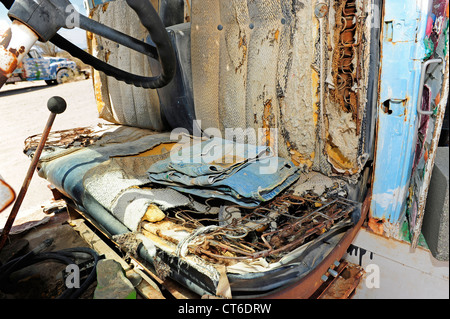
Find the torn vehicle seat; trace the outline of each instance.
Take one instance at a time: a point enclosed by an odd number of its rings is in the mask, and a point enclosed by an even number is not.
[[[116,241],[131,235],[139,243],[134,253],[152,263],[160,274],[164,273],[201,295],[208,294],[218,295],[219,282],[226,282],[235,296],[250,293],[263,294],[280,288],[305,276],[328,254],[360,217],[360,205],[349,202],[331,202],[327,204],[318,197],[310,197],[308,205],[303,205],[304,199],[296,197],[274,196],[275,202],[269,201],[263,205],[241,205],[221,199],[205,198],[153,183],[152,184],[146,168],[163,163],[170,163],[170,151],[177,153],[189,147],[170,139],[170,134],[123,126],[107,125],[93,129],[78,130],[89,134],[78,136],[67,131],[54,133],[46,146],[39,165],[39,175],[45,178],[75,202],[76,208],[99,223],[100,227]],[[250,255],[242,232],[259,236],[272,234],[276,229],[279,234],[270,243],[269,248],[257,243]],[[295,182],[300,176],[296,168],[291,168],[285,180],[293,179],[285,187],[294,189],[298,186]],[[256,162],[257,157],[247,157],[233,176]],[[209,145],[200,139],[191,138],[186,145]],[[33,141],[40,136],[34,136],[27,141],[29,155],[33,155]],[[234,247],[231,253],[215,247],[218,243],[227,247]],[[265,147],[256,152],[263,158],[268,158]],[[303,220],[312,225],[302,230]],[[299,227],[295,232],[289,231],[290,227]],[[78,146],[80,139],[86,146]],[[235,213],[233,218],[229,213],[232,209]],[[294,245],[288,244],[288,236]],[[261,277],[267,283],[262,286]],[[214,225],[220,219],[222,224]],[[230,165],[232,171],[237,166]],[[331,207],[341,205],[340,209]],[[339,210],[344,213],[335,215]],[[312,231],[304,233],[307,228]],[[128,248],[129,242],[123,244]],[[221,268],[226,265],[225,272]]]

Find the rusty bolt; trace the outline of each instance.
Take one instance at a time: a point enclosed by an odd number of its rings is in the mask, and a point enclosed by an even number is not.
[[[331,276],[336,277],[338,276],[338,272],[330,268],[329,268],[328,272]]]
[[[318,3],[315,7],[315,16],[320,19],[321,18],[325,17],[328,13],[328,5],[324,3]]]

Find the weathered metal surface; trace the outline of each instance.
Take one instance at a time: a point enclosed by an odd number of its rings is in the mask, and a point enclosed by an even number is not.
[[[64,149],[67,149],[71,147],[85,147],[91,145],[100,138],[99,128],[89,127],[82,127],[78,128],[57,131],[53,131],[49,134],[46,145],[45,147],[50,149],[56,147]],[[42,134],[37,134],[27,138],[24,142],[24,153],[29,154],[34,153],[38,145],[41,138]]]
[[[0,84],[4,84],[15,69],[17,65],[17,58],[14,54],[3,47],[0,47]]]
[[[18,21],[13,21],[11,27],[2,34],[0,36],[0,89],[19,64],[30,49],[38,39],[37,35],[30,29]]]
[[[337,267],[333,264],[330,268],[329,273],[334,271],[333,275],[329,275],[328,278],[324,283],[311,297],[311,299],[350,299],[353,295],[362,278],[364,271],[360,266],[342,260]]]
[[[356,73],[357,69],[354,65],[353,59],[355,58],[355,48],[361,44],[358,41],[356,32],[358,28],[357,21],[360,21],[357,16],[357,12],[356,1],[343,1],[340,5],[336,16],[337,24],[336,28],[337,30],[338,45],[333,57],[336,68],[334,75],[335,91],[335,98],[343,109],[347,112],[351,112],[354,119],[358,119],[358,109],[356,92],[351,89],[357,82]]]
[[[377,129],[377,138],[373,187],[373,198],[370,211],[370,217],[375,219],[374,226],[380,221],[383,225],[383,233],[387,236],[398,237],[400,225],[405,217],[406,201],[410,181],[414,155],[414,150],[416,135],[415,130],[417,123],[417,103],[421,64],[425,56],[425,47],[423,43],[427,22],[429,1],[413,3],[396,0],[387,0],[384,5],[382,49],[379,99],[377,109],[378,116]]]
[[[8,25],[6,25],[7,29],[3,23],[0,30],[0,83],[5,83],[7,81],[8,75],[13,72],[17,64],[15,57],[11,53],[6,50],[10,42],[11,38],[11,30]]]

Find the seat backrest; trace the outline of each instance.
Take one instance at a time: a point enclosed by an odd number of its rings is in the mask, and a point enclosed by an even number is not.
[[[282,0],[191,0],[190,5],[190,52],[183,39],[185,48],[178,48],[184,59],[189,59],[182,71],[188,92],[172,98],[171,89],[157,90],[139,89],[97,73],[93,79],[101,117],[116,123],[161,131],[173,130],[177,124],[186,127],[184,120],[196,119],[205,133],[252,144],[267,144],[277,150],[279,156],[290,159],[297,165],[329,175],[351,175],[360,172],[367,158],[373,125],[370,96],[378,75],[370,67],[370,47],[371,41],[370,18],[361,19],[365,14],[355,0],[331,1],[329,7],[321,2]],[[146,57],[108,41],[95,37],[92,48],[96,55],[123,69],[143,75],[151,75],[151,65]],[[139,39],[145,39],[148,35],[124,0],[118,0],[93,11],[92,18]],[[179,107],[180,101],[192,100],[187,107]],[[367,5],[371,0],[357,1]],[[372,86],[367,84],[372,77]],[[177,91],[178,85],[171,85]]]
[[[368,61],[366,46],[358,46],[357,39],[363,35],[369,44],[370,38],[369,29],[357,17],[362,14],[355,0],[339,1],[330,1],[330,7],[311,1],[271,0],[258,1],[252,0],[192,0],[191,41],[192,76],[196,117],[203,129],[218,128],[225,136],[227,129],[244,129],[261,132],[252,142],[269,144],[277,148],[280,156],[292,159],[295,164],[329,174],[352,174],[360,171],[364,155],[362,125],[366,107],[366,92],[362,88],[370,75],[361,66]]]

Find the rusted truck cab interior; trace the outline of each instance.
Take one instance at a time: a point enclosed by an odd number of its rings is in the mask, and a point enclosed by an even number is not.
[[[131,85],[94,70],[93,81],[99,116],[110,123],[91,128],[54,132],[42,155],[38,169],[39,175],[49,181],[67,200],[71,207],[91,221],[118,247],[138,259],[160,278],[171,278],[200,296],[232,298],[308,298],[319,288],[323,274],[338,264],[361,226],[367,221],[370,204],[377,129],[377,106],[379,101],[382,19],[383,4],[377,0],[314,1],[268,0],[263,1],[245,0],[151,0],[169,34],[176,60],[174,78],[165,86],[155,89]],[[134,74],[149,77],[161,73],[161,64],[155,60],[88,31],[88,50],[91,55],[113,66]],[[109,1],[89,1],[89,18],[152,45],[153,40],[135,12],[123,0]],[[198,185],[196,175],[183,166],[174,165],[174,157],[187,151],[191,160],[205,153],[195,153],[195,147],[212,145],[234,151],[199,167],[221,174],[217,182]],[[247,150],[256,148],[256,156],[239,157],[238,145]],[[36,139],[27,140],[26,152],[31,156],[36,148]],[[251,175],[257,167],[260,174]]]
[[[108,132],[87,134],[90,146],[77,148],[54,144],[41,161],[39,173],[75,202],[77,208],[93,218],[114,240],[124,247],[135,246],[135,253],[150,262],[158,275],[171,277],[197,293],[231,297],[284,296],[307,297],[321,284],[317,269],[326,270],[345,253],[346,247],[340,247],[345,238],[347,247],[368,208],[360,209],[367,193],[374,143],[374,105],[377,96],[379,28],[372,28],[371,3],[364,1],[348,1],[323,4],[295,1],[191,1],[155,1],[155,5],[169,33],[177,58],[176,76],[169,85],[155,90],[136,87],[116,80],[100,72],[94,72],[94,86],[100,117],[117,125],[102,128]],[[160,158],[166,158],[177,141],[172,141],[175,132],[190,136],[179,143],[218,137],[238,143],[271,147],[278,156],[295,166],[283,191],[272,199],[251,207],[212,197],[206,198],[179,188],[178,192],[148,180],[146,170]],[[158,62],[92,34],[89,49],[94,56],[114,66],[142,75],[159,74]],[[90,18],[139,39],[151,40],[136,15],[124,1],[112,1],[91,8]],[[312,280],[307,276],[317,272]]]

